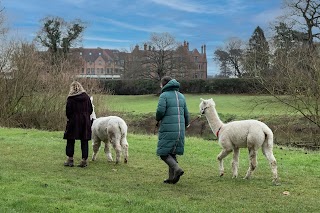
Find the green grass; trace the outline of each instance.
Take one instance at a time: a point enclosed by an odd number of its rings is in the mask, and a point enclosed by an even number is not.
[[[235,114],[240,117],[244,117],[262,115],[284,115],[289,113],[287,108],[284,106],[273,102],[273,98],[269,96],[261,96],[239,95],[224,95],[202,94],[203,95],[195,94],[197,95],[185,94],[189,111],[193,114],[199,114],[199,110],[200,98],[206,99],[211,98],[216,102],[216,107],[218,112],[222,114]],[[104,96],[105,104],[111,111],[126,112],[137,114],[141,114],[154,113],[157,107],[158,100],[158,96],[154,95],[147,95],[133,96],[127,95],[123,96],[113,95]],[[262,102],[265,104],[256,104]]]
[[[224,177],[218,177],[218,165],[215,159],[220,150],[216,142],[193,138],[186,138],[185,155],[178,157],[179,163],[186,173],[176,185],[169,185],[161,183],[167,174],[167,167],[155,154],[157,136],[129,135],[129,163],[116,165],[112,163],[107,163],[103,151],[99,153],[97,161],[89,163],[88,168],[67,168],[62,166],[65,159],[65,142],[62,138],[63,133],[32,130],[0,128],[0,192],[0,212],[140,212],[269,212],[318,212],[320,208],[319,196],[320,178],[320,163],[319,152],[314,152],[288,148],[275,147],[274,152],[278,162],[278,168],[281,186],[273,186],[271,182],[271,172],[267,162],[259,150],[258,167],[251,180],[243,180],[248,164],[247,150],[243,150],[240,154],[239,179],[231,179],[231,155],[226,158],[225,165],[226,173]],[[80,161],[80,145],[77,141],[75,153],[76,162]],[[289,191],[291,195],[283,195],[283,191]]]

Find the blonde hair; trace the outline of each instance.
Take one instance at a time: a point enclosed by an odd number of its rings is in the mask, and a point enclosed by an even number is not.
[[[69,95],[67,96],[73,96],[78,95],[82,93],[86,92],[81,84],[77,81],[73,81],[70,86]]]

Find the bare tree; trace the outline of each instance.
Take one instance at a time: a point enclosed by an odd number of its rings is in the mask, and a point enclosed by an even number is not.
[[[4,13],[5,13],[5,8],[2,8],[0,5],[1,10],[0,8],[0,35],[2,35],[2,36],[6,34],[8,30],[8,27],[6,25],[6,17]]]
[[[143,65],[146,66],[145,75],[148,78],[154,79],[158,81],[164,76],[169,74],[174,68],[174,52],[178,45],[174,37],[168,33],[163,33],[159,34],[153,33],[150,38],[150,41],[146,42],[148,46],[152,47],[151,51],[146,51],[144,59],[142,62]]]
[[[300,26],[307,36],[306,37],[309,47],[314,48],[314,39],[320,39],[320,4],[319,0],[284,0],[285,7],[289,10],[289,16],[293,21],[296,26]]]
[[[214,60],[218,61],[220,63],[221,73],[221,74],[224,73],[224,75],[228,74],[232,74],[228,71],[233,70],[234,75],[238,77],[242,77],[243,72],[241,68],[241,62],[243,55],[243,42],[238,38],[230,38],[225,44],[225,48],[218,48],[214,53]]]
[[[318,54],[310,53],[315,51],[308,48],[299,47],[289,54],[284,50],[280,50],[276,52],[277,56],[277,60],[274,61],[272,75],[259,78],[265,89],[280,102],[286,105],[291,109],[301,114],[311,122],[320,128],[320,83],[320,60]],[[308,72],[311,71],[312,75]]]
[[[173,36],[168,33],[152,33],[149,41],[148,41],[143,44],[143,49],[140,49],[138,45],[133,49],[129,57],[126,75],[130,77],[146,79],[150,79],[158,81],[165,75],[170,75],[176,77],[182,77],[186,78],[189,76],[188,74],[195,66],[190,57],[187,46],[183,46],[178,43]]]

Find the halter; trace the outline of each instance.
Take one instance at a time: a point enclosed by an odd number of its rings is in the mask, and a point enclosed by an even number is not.
[[[219,138],[219,133],[222,127],[221,125],[216,133],[216,137]]]
[[[207,109],[213,106],[211,105],[208,106],[203,109],[203,113],[201,114],[204,114],[206,109]]]
[[[222,127],[221,125],[216,133],[216,137],[219,138],[219,134]],[[208,106],[203,109],[203,113],[201,114],[204,114],[206,109],[210,108],[211,107],[213,106],[211,105]]]

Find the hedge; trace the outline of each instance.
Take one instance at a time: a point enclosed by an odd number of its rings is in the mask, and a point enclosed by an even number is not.
[[[236,78],[226,79],[217,78],[213,79],[209,79],[205,80],[200,79],[188,80],[178,80],[181,86],[179,90],[183,93],[195,94],[200,93],[228,94],[251,94],[264,93],[263,87],[257,80],[253,79],[240,79]],[[135,95],[156,94],[160,92],[159,83],[151,80],[101,80],[104,90],[112,93],[116,95]]]

